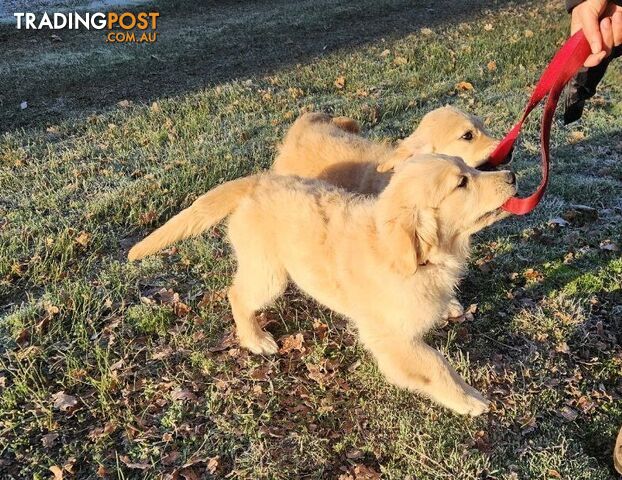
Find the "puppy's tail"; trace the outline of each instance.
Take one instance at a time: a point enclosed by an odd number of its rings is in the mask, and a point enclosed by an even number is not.
[[[127,256],[130,261],[140,259],[157,251],[177,241],[200,234],[232,213],[246,195],[252,191],[258,180],[258,176],[250,176],[230,181],[221,185],[201,196],[189,207],[173,217],[167,222],[131,248]]]

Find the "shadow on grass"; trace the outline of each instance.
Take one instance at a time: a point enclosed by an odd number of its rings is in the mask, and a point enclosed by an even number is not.
[[[151,44],[106,44],[102,31],[60,31],[54,40],[46,30],[36,31],[16,30],[12,24],[0,25],[0,40],[3,44],[3,67],[0,71],[0,106],[0,132],[20,127],[44,126],[96,112],[114,105],[121,100],[148,102],[161,97],[178,95],[207,86],[253,75],[264,75],[338,50],[400,37],[424,27],[438,28],[457,23],[508,6],[508,2],[477,0],[458,2],[448,0],[415,2],[408,0],[365,0],[357,3],[346,0],[305,0],[293,4],[285,0],[236,1],[227,0],[216,2],[156,2],[160,14],[157,43]],[[21,101],[28,101],[28,108],[20,110]],[[509,5],[526,4],[527,0],[517,0]]]

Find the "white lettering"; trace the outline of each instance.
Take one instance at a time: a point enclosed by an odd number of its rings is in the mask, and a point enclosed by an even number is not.
[[[60,13],[55,13],[53,14],[54,22],[54,29],[62,29],[66,27],[68,22],[68,20],[67,15]],[[69,19],[71,19],[71,15],[69,15]]]
[[[45,25],[48,29],[52,29],[53,27],[52,22],[47,13],[45,11],[39,23],[38,29],[42,29]]]
[[[22,18],[25,14],[22,12],[17,12],[19,13],[14,13],[14,15],[16,18],[16,27],[17,29],[21,29],[21,22]]]
[[[106,15],[103,13],[99,12],[92,15],[91,16],[91,24],[95,29],[100,30],[105,28],[107,23],[106,19]],[[96,19],[100,19],[100,21],[96,23]]]
[[[33,13],[27,13],[25,14],[26,20],[26,29],[36,29],[35,23],[35,14]]]
[[[86,18],[82,17],[76,12],[75,14],[74,12],[74,19],[75,21],[74,28],[77,29],[80,27],[80,23],[83,27],[89,29],[89,15],[90,14],[86,13]]]

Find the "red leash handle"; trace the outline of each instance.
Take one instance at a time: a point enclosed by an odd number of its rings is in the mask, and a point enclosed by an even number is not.
[[[508,157],[520,133],[524,122],[533,109],[548,95],[545,105],[541,125],[541,152],[542,180],[534,193],[524,198],[513,197],[503,205],[503,209],[511,213],[522,215],[530,212],[537,206],[545,192],[548,183],[550,160],[549,148],[551,127],[559,98],[564,87],[576,73],[580,70],[591,51],[589,44],[581,30],[569,38],[555,55],[543,73],[535,88],[520,120],[502,140],[490,157],[489,163],[495,167]]]

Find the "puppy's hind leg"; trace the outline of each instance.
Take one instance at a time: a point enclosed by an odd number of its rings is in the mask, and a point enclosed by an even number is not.
[[[287,274],[281,267],[271,264],[268,259],[242,259],[238,257],[238,267],[233,284],[228,293],[228,297],[236,325],[237,333],[241,345],[256,354],[275,354],[279,348],[270,333],[262,329],[256,319],[256,311],[266,306],[283,293],[287,284]]]
[[[438,351],[419,341],[409,342],[399,338],[389,338],[385,337],[365,342],[376,358],[379,368],[393,384],[421,393],[444,406],[460,414],[467,414],[471,416],[477,416],[487,411],[489,403],[479,392],[465,382]]]

